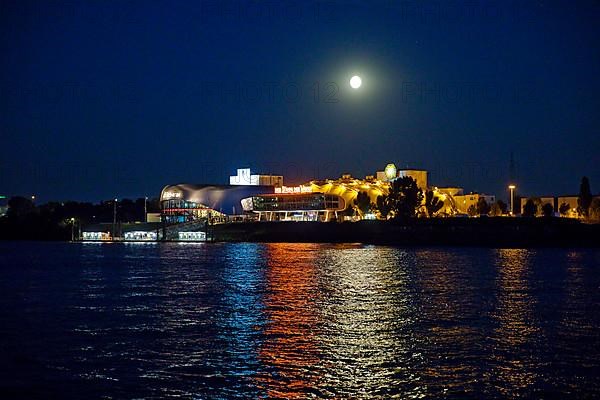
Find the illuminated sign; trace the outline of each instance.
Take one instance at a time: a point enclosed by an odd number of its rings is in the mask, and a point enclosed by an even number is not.
[[[310,186],[295,186],[293,187],[283,186],[281,187],[276,187],[275,189],[275,193],[312,193],[312,190]]]
[[[241,200],[242,209],[245,211],[252,211],[253,209],[253,201],[251,197],[249,198],[245,198]]]
[[[178,199],[181,198],[181,192],[165,192],[162,197],[163,197],[164,200],[174,199]]]
[[[388,164],[387,164],[384,171],[387,179],[390,180],[396,178],[397,172],[396,166],[392,163]]]

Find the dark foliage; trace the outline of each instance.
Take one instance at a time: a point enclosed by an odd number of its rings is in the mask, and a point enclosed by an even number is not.
[[[69,202],[50,202],[37,206],[32,203],[30,199],[18,196],[11,198],[8,202],[9,209],[5,217],[0,218],[0,239],[66,240],[71,239],[71,231],[73,223],[77,230],[82,225],[96,223],[105,223],[113,221],[114,201],[104,201],[97,204],[68,201]],[[144,197],[136,200],[123,199],[117,203],[116,213],[117,221],[122,222],[144,221]],[[160,212],[158,199],[152,199],[147,202],[147,212]]]
[[[425,206],[428,216],[431,217],[438,211],[443,207],[444,203],[438,196],[435,196],[434,192],[428,189],[425,193]]]
[[[388,207],[393,218],[397,220],[412,218],[416,216],[417,209],[419,208],[423,200],[423,193],[418,187],[416,181],[410,177],[401,177],[392,181],[389,193],[385,197],[386,207]]]
[[[359,210],[360,214],[364,216],[366,214],[373,208],[373,206],[370,200],[370,198],[367,192],[363,191],[362,191],[357,194],[356,200],[355,198],[354,202],[354,206]]]
[[[537,206],[534,201],[535,200],[529,199],[528,199],[523,208],[523,214],[521,214],[525,217],[535,217],[535,216],[537,212]]]
[[[483,197],[480,197],[477,202],[476,211],[478,215],[487,215],[489,214],[491,209],[489,204],[487,202]]]
[[[587,217],[589,214],[589,209],[592,202],[593,197],[591,192],[589,180],[588,178],[584,176],[581,181],[579,194],[578,201],[578,212],[583,216]]]
[[[553,216],[554,210],[553,206],[549,203],[545,203],[542,207],[542,213],[544,217],[549,217]]]

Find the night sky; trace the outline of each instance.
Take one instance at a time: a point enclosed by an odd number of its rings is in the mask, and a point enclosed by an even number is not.
[[[98,200],[119,197],[157,196],[163,185],[179,183],[226,183],[237,167],[249,166],[257,172],[283,174],[288,185],[315,177],[337,177],[346,171],[360,177],[382,169],[387,163],[429,170],[432,185],[454,185],[507,198],[510,153],[514,153],[519,191],[523,195],[577,194],[581,175],[589,176],[593,192],[600,192],[600,3],[596,1],[434,2],[239,3],[207,2],[32,2],[11,0],[0,2],[0,195],[36,195],[39,200]],[[353,73],[362,76],[363,86],[356,91],[348,83]]]

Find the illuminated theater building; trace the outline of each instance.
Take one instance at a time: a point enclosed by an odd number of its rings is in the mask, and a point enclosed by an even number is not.
[[[377,217],[374,211],[364,215],[356,215],[353,211],[358,193],[366,192],[371,203],[376,204],[378,197],[388,194],[391,182],[398,178],[405,177],[413,178],[421,190],[433,190],[436,195],[444,201],[444,207],[440,210],[439,215],[454,215],[462,211],[454,197],[462,195],[462,188],[428,188],[428,172],[424,170],[410,169],[397,170],[394,164],[388,164],[384,169],[362,179],[355,178],[346,173],[337,179],[313,180],[299,186],[283,186],[283,175],[253,175],[249,169],[238,169],[236,175],[230,177],[230,185],[204,185],[182,184],[165,186],[161,192],[161,221],[168,224],[183,223],[200,219],[207,219],[213,222],[226,222],[232,220],[232,216],[245,220],[251,219],[262,221],[328,221],[366,218],[373,219]]]

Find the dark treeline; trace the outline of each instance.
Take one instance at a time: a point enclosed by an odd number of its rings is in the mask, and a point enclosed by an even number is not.
[[[53,202],[37,205],[30,199],[24,197],[16,196],[9,199],[7,215],[0,218],[0,239],[62,240],[70,240],[72,229],[78,230],[81,225],[113,222],[114,206],[114,200],[97,203],[66,201],[68,202]],[[144,211],[144,198],[139,198],[135,200],[127,199],[119,200],[116,205],[116,220],[121,223],[145,220]],[[147,199],[146,207],[148,213],[159,212],[159,202],[157,198]]]

